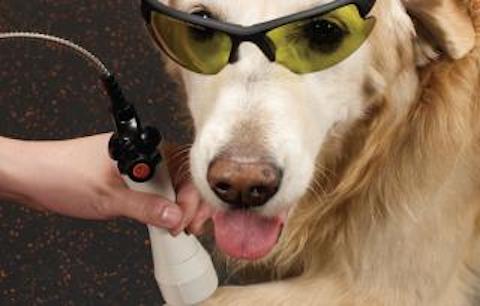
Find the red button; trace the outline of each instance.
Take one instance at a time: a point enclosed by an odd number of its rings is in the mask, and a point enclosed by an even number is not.
[[[144,163],[138,163],[140,164],[136,164],[133,169],[133,173],[134,177],[135,177],[142,180],[148,178],[151,173],[151,170],[148,164]]]

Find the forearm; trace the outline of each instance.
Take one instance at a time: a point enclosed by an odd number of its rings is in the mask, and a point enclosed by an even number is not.
[[[105,172],[111,169],[103,166],[103,160],[108,159],[107,150],[108,135],[104,134],[91,138],[62,141],[25,141],[0,138],[0,197],[18,203],[40,210],[47,210],[74,217],[89,218],[94,218],[98,209],[102,207],[101,201],[109,196],[106,185],[96,177],[105,177]],[[90,147],[97,148],[97,155],[90,157]]]

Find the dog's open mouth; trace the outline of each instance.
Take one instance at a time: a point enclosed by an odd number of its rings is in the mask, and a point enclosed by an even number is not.
[[[221,211],[215,214],[213,218],[215,229],[215,235],[217,246],[227,255],[237,259],[256,260],[266,256],[275,246],[281,233],[286,218],[286,214],[282,214],[274,217],[266,217],[252,211],[246,210],[230,210],[226,211]]]

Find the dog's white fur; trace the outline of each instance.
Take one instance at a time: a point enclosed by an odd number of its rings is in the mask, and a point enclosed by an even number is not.
[[[219,203],[205,180],[208,166],[212,159],[226,147],[233,146],[238,142],[238,137],[234,137],[234,130],[251,126],[255,126],[255,138],[260,140],[267,154],[285,171],[281,189],[266,207],[264,213],[274,214],[295,202],[305,193],[313,177],[316,156],[332,126],[339,122],[351,122],[361,116],[364,101],[358,98],[362,96],[362,79],[366,76],[370,60],[369,55],[371,46],[367,44],[353,56],[344,62],[324,72],[302,76],[296,75],[279,65],[272,65],[258,48],[250,44],[243,44],[240,48],[240,60],[237,64],[228,66],[218,76],[208,77],[183,72],[189,98],[189,105],[194,121],[197,138],[191,151],[191,170],[197,184],[211,203]],[[219,1],[206,1],[205,5],[214,12],[221,12],[228,21],[240,24],[249,24],[267,20],[287,14],[298,8],[298,3],[292,6],[292,1],[284,1],[268,4],[250,6],[243,2]],[[348,90],[338,90],[338,84],[348,84]],[[235,158],[256,158],[256,156],[238,156]]]
[[[286,228],[274,253],[264,264],[276,278],[294,277],[254,286],[222,288],[206,305],[323,305],[473,306],[480,269],[480,105],[479,97],[480,57],[479,21],[472,27],[470,6],[480,7],[477,0],[378,0],[372,13],[378,20],[370,39],[351,57],[328,70],[305,75],[295,75],[282,66],[270,63],[257,47],[247,43],[240,46],[240,62],[228,66],[216,76],[205,76],[192,73],[169,63],[171,73],[184,86],[196,134],[190,157],[192,177],[206,199],[222,208],[221,203],[210,190],[206,179],[208,167],[213,158],[226,150],[237,153],[236,159],[272,158],[285,172],[280,191],[259,213],[273,215],[293,207]],[[205,0],[164,0],[168,4],[188,12],[202,5],[227,22],[248,25],[268,20],[330,1],[251,0],[235,1]],[[480,14],[472,8],[471,15]]]

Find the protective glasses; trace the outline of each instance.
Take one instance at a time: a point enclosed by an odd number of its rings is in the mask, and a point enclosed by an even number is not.
[[[302,74],[324,70],[344,60],[356,51],[367,39],[375,24],[375,17],[367,17],[376,0],[338,0],[301,12],[267,22],[246,27],[216,20],[213,14],[203,9],[188,13],[173,9],[155,0],[142,0],[142,13],[153,37],[163,51],[172,59],[183,67],[196,73],[212,75],[218,73],[229,64],[237,62],[239,45],[243,42],[251,42],[257,45],[269,60],[281,64],[296,74]]]

